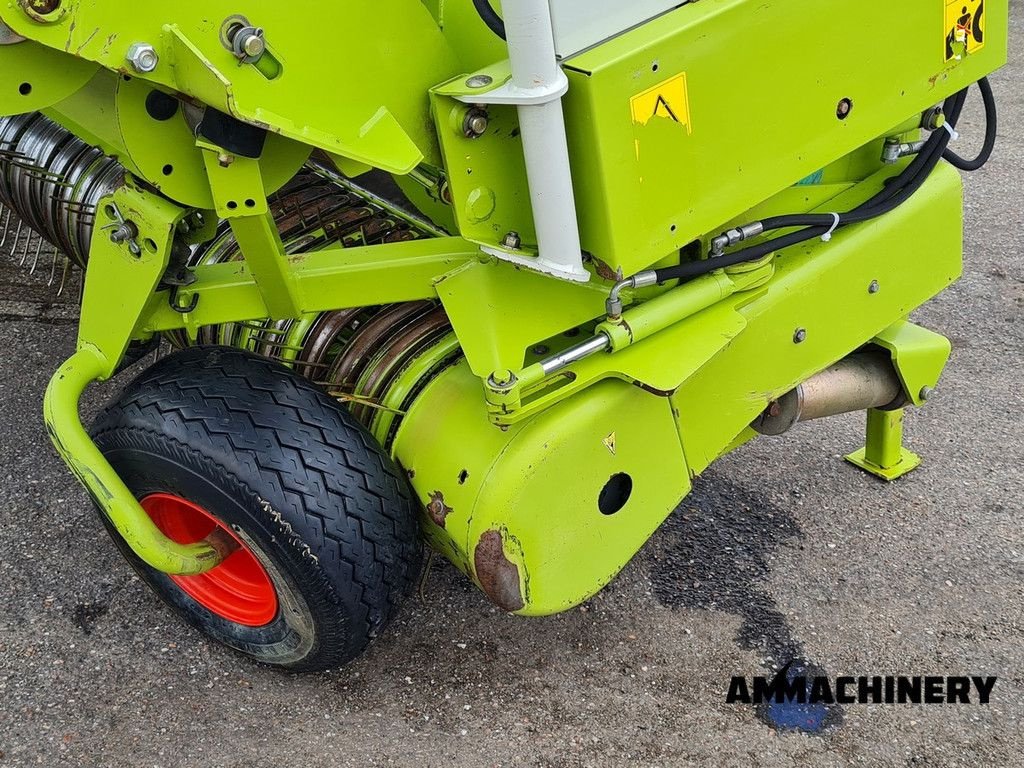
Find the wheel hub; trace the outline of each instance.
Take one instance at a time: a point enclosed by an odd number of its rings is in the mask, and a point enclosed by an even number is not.
[[[277,616],[278,602],[276,591],[270,577],[253,552],[230,528],[204,509],[189,501],[173,494],[158,493],[147,496],[140,504],[160,530],[171,539],[182,544],[197,543],[216,533],[232,539],[237,546],[218,566],[203,574],[191,576],[169,576],[183,591],[212,613],[226,620],[248,627],[260,627],[270,623]]]

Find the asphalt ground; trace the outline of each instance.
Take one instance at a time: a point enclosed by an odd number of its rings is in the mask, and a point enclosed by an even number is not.
[[[953,338],[954,360],[931,403],[908,417],[908,443],[926,459],[920,470],[888,486],[839,460],[861,441],[862,420],[856,415],[802,426],[784,438],[758,441],[719,462],[614,583],[586,606],[554,618],[527,621],[499,614],[452,566],[435,565],[423,599],[413,599],[392,628],[365,657],[342,671],[300,677],[254,666],[181,624],[147,591],[114,549],[83,492],[54,454],[43,431],[39,406],[48,377],[74,347],[74,282],[55,300],[46,258],[31,275],[15,253],[0,261],[0,392],[4,413],[0,430],[0,595],[0,765],[136,766],[531,765],[1024,766],[1024,635],[1021,628],[1024,575],[1021,366],[1024,353],[1024,134],[1024,1],[1013,0],[1012,63],[993,79],[1002,110],[998,152],[985,170],[967,177],[966,275],[962,281],[917,313],[916,320]],[[821,712],[817,733],[785,730],[769,712],[724,701],[731,676],[767,674],[795,658],[799,667],[829,675],[997,675],[989,705],[848,705]],[[962,151],[983,129],[974,101],[962,120]],[[88,417],[114,390],[99,386],[86,399]]]

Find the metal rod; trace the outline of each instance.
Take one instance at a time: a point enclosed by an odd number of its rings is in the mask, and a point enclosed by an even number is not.
[[[47,283],[47,287],[52,287],[56,276],[56,266],[59,253],[59,249],[54,247],[52,255],[50,274]]]
[[[42,237],[38,237],[38,241],[31,268],[30,269],[30,274],[34,274],[35,270],[36,270],[44,242]]]
[[[11,255],[14,256],[19,243],[22,230],[23,226],[23,221],[19,216],[18,223],[14,241],[11,248]],[[23,265],[23,261],[22,263],[19,265]]]
[[[60,285],[57,294],[58,298],[62,296],[66,285],[66,280],[70,264],[70,258],[66,255],[64,255],[64,260]]]
[[[521,104],[518,109],[522,141],[539,250],[538,267],[561,277],[578,281],[588,281],[591,275],[584,269],[561,93],[542,103]],[[566,77],[557,60],[549,0],[514,0],[503,5],[513,87],[522,94],[556,93],[560,86],[565,87]]]
[[[597,353],[608,350],[611,344],[610,339],[605,335],[600,333],[591,338],[544,360],[539,363],[545,375],[550,375],[578,361]]]
[[[52,378],[44,396],[44,415],[49,433],[58,451],[101,508],[107,518],[137,555],[151,567],[166,573],[190,575],[203,573],[218,565],[223,555],[206,540],[192,544],[180,544],[162,534],[84,429],[78,411],[79,402],[86,387],[94,381],[109,376],[111,367],[97,351],[87,345],[68,360]]]
[[[425,218],[419,217],[397,206],[392,202],[345,177],[321,161],[315,159],[308,162],[308,167],[317,175],[383,209],[392,215],[401,218],[418,229],[437,237],[449,237],[448,233]]]

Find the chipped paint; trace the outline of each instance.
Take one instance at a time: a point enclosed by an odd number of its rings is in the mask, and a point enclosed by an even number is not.
[[[442,492],[438,490],[430,494],[430,501],[426,508],[428,515],[433,522],[440,527],[444,529],[447,516],[454,510],[445,503],[444,496]]]
[[[474,569],[477,582],[486,595],[500,608],[508,612],[520,611],[526,606],[520,583],[519,567],[509,560],[505,552],[502,533],[497,530],[491,530],[484,533],[479,539],[474,554]]]

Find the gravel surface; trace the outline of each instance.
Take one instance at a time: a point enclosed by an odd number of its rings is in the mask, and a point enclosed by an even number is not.
[[[1022,634],[1024,453],[1021,434],[1024,285],[1024,137],[1024,0],[1013,0],[1012,64],[993,79],[1002,108],[999,150],[988,168],[967,178],[967,274],[961,282],[916,314],[919,321],[953,338],[954,360],[932,403],[908,417],[908,442],[926,458],[923,468],[891,486],[875,481],[839,460],[861,440],[860,416],[802,426],[785,438],[759,441],[718,463],[615,583],[584,607],[548,620],[523,620],[499,614],[452,566],[435,565],[424,600],[413,599],[393,629],[360,661],[340,672],[303,677],[262,669],[206,641],[165,611],[117,554],[82,491],[54,454],[41,427],[40,400],[49,375],[74,348],[74,284],[55,301],[45,258],[32,276],[8,254],[0,259],[0,344],[15,352],[0,360],[0,392],[6,411],[0,441],[0,479],[5,501],[0,537],[0,765],[136,766],[601,765],[845,766],[849,765],[1024,766],[1024,638]],[[989,706],[848,706],[828,712],[827,728],[817,734],[777,730],[755,708],[724,703],[731,676],[764,674],[792,658],[827,674],[977,674],[1000,676]],[[978,137],[983,126],[974,100],[960,127],[965,137]],[[87,417],[113,392],[100,386],[87,397]]]

